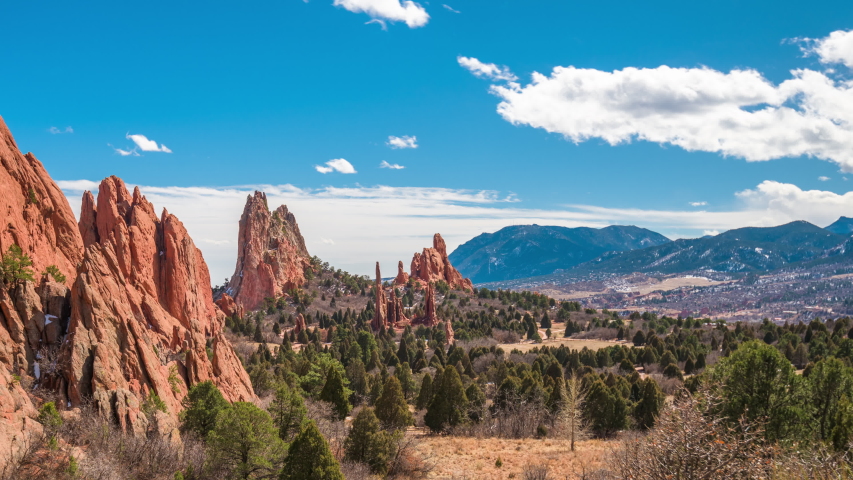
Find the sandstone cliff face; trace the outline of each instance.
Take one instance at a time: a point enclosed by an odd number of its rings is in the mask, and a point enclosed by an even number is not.
[[[398,272],[393,284],[401,286],[407,284],[409,279],[409,275],[404,271],[403,261],[398,261]]]
[[[21,382],[40,381],[51,368],[52,355],[67,324],[70,310],[68,302],[68,287],[73,283],[77,266],[83,258],[83,244],[77,229],[74,215],[67,200],[40,163],[31,153],[25,155],[20,152],[4,121],[0,117],[0,223],[0,253],[6,253],[11,245],[16,244],[32,259],[36,282],[0,288],[0,465],[20,448],[25,432],[39,432],[42,426],[34,421],[35,408]],[[48,265],[55,265],[66,278],[64,284],[55,283],[52,278],[40,275]]]
[[[120,178],[110,177],[101,182],[96,205],[88,191],[84,198],[79,229],[86,241],[85,255],[71,292],[71,322],[61,355],[62,375],[61,386],[74,406],[90,396],[102,411],[111,413],[122,426],[141,432],[147,428],[147,419],[140,409],[143,400],[154,392],[163,400],[173,421],[180,410],[180,402],[190,385],[209,379],[217,384],[225,397],[231,401],[252,399],[253,394],[250,382],[238,359],[221,333],[224,315],[214,306],[206,263],[179,220],[164,210],[160,218],[155,215],[153,205],[136,189],[131,197]],[[212,355],[209,360],[207,350],[208,339]]]
[[[473,291],[473,286],[470,279],[463,278],[461,274],[452,266],[448,258],[446,249],[446,245],[440,234],[436,233],[433,239],[433,248],[424,248],[422,253],[415,253],[411,263],[411,277],[426,283],[430,283],[440,280],[444,281],[453,288],[462,290]]]
[[[239,223],[238,256],[236,268],[225,292],[233,298],[237,305],[249,310],[257,309],[266,297],[281,297],[290,290],[305,283],[304,270],[310,263],[310,258],[294,216],[284,205],[280,206],[273,212],[269,212],[266,196],[263,192],[256,191],[253,196],[249,196]]]
[[[424,313],[422,316],[415,318],[412,322],[412,324],[423,325],[430,327],[438,326],[439,320],[436,311],[434,287],[428,283],[424,292]]]

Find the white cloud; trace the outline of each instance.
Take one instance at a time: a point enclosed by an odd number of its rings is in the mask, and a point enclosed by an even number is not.
[[[530,83],[523,86],[513,82],[506,85],[493,85],[491,91],[502,99],[496,111],[506,120],[516,125],[526,125],[560,134],[577,143],[597,137],[613,145],[639,140],[675,145],[689,151],[715,152],[752,161],[760,161],[805,155],[835,162],[846,172],[853,172],[853,80],[834,80],[822,72],[807,69],[793,70],[789,79],[776,86],[755,70],[733,70],[727,73],[707,68],[674,68],[667,66],[652,68],[626,68],[611,72],[570,66],[554,68],[549,76],[534,72]],[[459,57],[460,64],[478,76],[499,79],[494,66]]]
[[[829,181],[830,179],[830,177],[824,176],[819,176],[818,179],[820,181]]]
[[[156,141],[148,139],[146,136],[139,134],[127,134],[125,138],[132,140],[140,150],[148,152],[154,152],[173,153],[169,148],[162,144],[158,145]]]
[[[265,191],[271,209],[284,203],[295,214],[310,253],[353,273],[372,274],[375,260],[391,272],[400,259],[407,265],[413,253],[431,244],[432,235],[439,231],[447,241],[449,250],[483,232],[493,232],[508,225],[521,224],[602,227],[613,224],[636,225],[657,231],[671,238],[700,236],[746,226],[773,226],[796,220],[806,220],[823,227],[853,210],[853,191],[842,195],[831,192],[802,190],[795,185],[766,181],[754,188],[735,194],[738,207],[728,211],[664,210],[647,210],[636,208],[608,208],[589,205],[569,205],[554,209],[521,208],[516,197],[495,192],[437,188],[377,186],[373,187],[302,189],[289,185],[254,185],[234,187],[139,187],[156,208],[166,208],[183,222],[204,253],[214,280],[230,276],[235,265],[238,221],[247,197],[254,189]],[[59,182],[78,217],[83,189],[96,189],[96,182],[79,180]]]
[[[128,150],[114,147],[110,144],[106,144],[111,147],[115,152],[116,153],[122,156],[141,156],[138,152],[136,147],[132,149]]]
[[[804,43],[803,50],[807,55],[816,55],[819,59],[821,63],[830,64],[843,64],[849,68],[853,68],[853,30],[846,31],[841,30],[832,32],[829,36],[818,39],[795,39]]]
[[[419,4],[409,0],[399,1],[401,0],[334,0],[334,5],[342,7],[347,10],[356,13],[365,13],[372,17],[376,22],[385,25],[384,21],[396,22],[401,21],[406,23],[408,27],[413,28],[420,27],[427,24],[430,18],[425,9]]]
[[[703,232],[703,236],[715,236],[719,234],[720,232],[717,230],[704,230]]]
[[[477,77],[486,78],[497,81],[505,81],[514,82],[518,78],[505,66],[498,66],[492,63],[484,63],[475,58],[471,57],[457,56],[457,63],[468,70]]]
[[[72,127],[68,125],[65,129],[61,129],[54,126],[52,126],[47,130],[52,134],[73,133],[74,131]]]
[[[331,160],[325,163],[325,166],[318,165],[314,167],[317,171],[324,174],[329,173],[336,171],[343,174],[353,174],[357,173],[352,164],[343,158]]]
[[[696,202],[689,202],[689,206],[690,205],[694,207],[706,206],[707,204],[707,202],[703,201],[698,201]]]
[[[461,12],[457,10],[446,4],[442,4],[443,7],[451,12],[459,14]]]
[[[394,149],[418,148],[417,140],[417,136],[409,136],[405,135],[401,137],[389,136],[386,145]]]
[[[397,164],[391,164],[384,160],[380,163],[380,168],[385,168],[397,170],[404,169],[405,167],[401,165]]]

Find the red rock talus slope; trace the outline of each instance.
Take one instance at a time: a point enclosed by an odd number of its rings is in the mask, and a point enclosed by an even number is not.
[[[37,357],[56,347],[62,330],[61,323],[66,323],[69,309],[67,301],[68,286],[74,281],[77,264],[83,259],[83,244],[77,229],[74,215],[67,200],[40,163],[31,153],[25,155],[20,152],[4,121],[0,117],[0,252],[6,253],[11,245],[16,244],[32,259],[37,280],[41,280],[41,274],[48,265],[56,265],[67,278],[64,286],[47,279],[38,285],[25,283],[15,287],[8,285],[0,288],[0,465],[20,448],[25,433],[41,431],[41,425],[32,419],[36,414],[35,408],[22,385],[22,381],[41,380],[43,376]]]
[[[135,188],[132,197],[119,177],[109,177],[101,182],[96,204],[91,193],[85,192],[79,230],[86,241],[85,255],[71,292],[72,309],[68,335],[61,354],[63,386],[69,400],[75,405],[88,397],[93,398],[102,410],[111,410],[122,425],[142,432],[148,425],[139,405],[154,392],[166,403],[171,420],[175,420],[188,386],[209,379],[218,385],[224,396],[231,401],[252,399],[253,393],[249,379],[227,340],[221,334],[224,316],[214,305],[210,288],[209,272],[201,254],[178,219],[164,210],[160,218],[155,215],[153,205]],[[206,346],[210,343],[210,359]]]
[[[439,233],[435,233],[433,240],[433,248],[424,248],[422,253],[415,253],[411,263],[411,277],[426,283],[442,280],[449,284],[452,288],[464,290],[473,291],[473,286],[470,279],[464,278],[451,264],[448,258],[445,242]]]
[[[249,310],[257,309],[266,297],[280,297],[292,289],[303,285],[305,281],[304,270],[310,263],[310,258],[293,214],[283,205],[270,213],[267,203],[266,195],[262,192],[255,191],[253,196],[249,196],[239,223],[238,256],[236,268],[225,292],[233,298],[237,305]]]

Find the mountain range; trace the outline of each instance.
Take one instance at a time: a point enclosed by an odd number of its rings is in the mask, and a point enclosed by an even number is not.
[[[797,221],[774,227],[748,227],[731,230],[714,236],[670,241],[665,237],[652,231],[636,227],[613,226],[600,229],[552,227],[535,225],[506,227],[492,234],[482,234],[460,246],[449,256],[463,275],[469,276],[476,283],[494,282],[567,273],[576,276],[595,274],[625,274],[635,272],[668,274],[707,271],[733,273],[765,272],[788,266],[818,261],[846,260],[851,253],[850,236],[853,231],[853,218],[842,217],[828,227],[822,228],[805,221]]]

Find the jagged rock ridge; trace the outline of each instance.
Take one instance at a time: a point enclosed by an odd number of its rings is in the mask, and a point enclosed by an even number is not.
[[[225,292],[232,297],[236,304],[249,310],[257,309],[267,297],[281,297],[290,290],[305,284],[304,269],[310,265],[310,257],[301,234],[294,215],[283,205],[270,213],[265,193],[256,191],[248,198],[239,223],[238,256],[235,270]]]
[[[436,233],[433,238],[433,248],[424,248],[421,253],[415,253],[412,259],[410,277],[425,283],[430,283],[438,281],[444,281],[452,288],[470,291],[474,291],[472,283],[469,279],[463,277],[450,262],[447,254],[445,242],[439,233]]]

